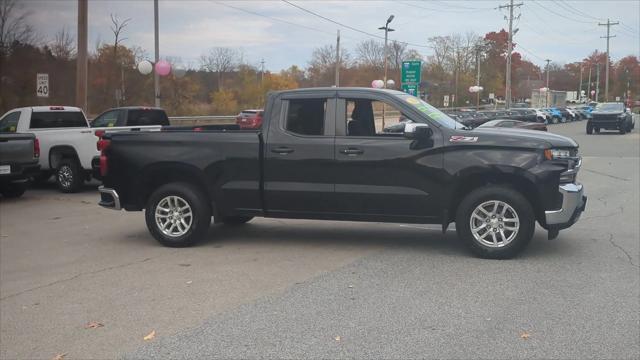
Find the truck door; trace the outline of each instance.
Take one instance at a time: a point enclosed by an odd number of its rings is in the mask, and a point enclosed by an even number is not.
[[[387,98],[380,94],[352,95],[348,92],[339,92],[337,104],[336,119],[335,168],[333,172],[336,178],[335,195],[338,210],[355,218],[361,215],[386,221],[420,222],[440,216],[439,192],[438,177],[442,168],[443,155],[437,150],[442,144],[442,135],[438,128],[431,126],[434,134],[428,142],[406,139],[404,135],[404,122],[409,121],[420,122],[417,115],[407,106],[403,107],[400,99]]]
[[[275,100],[270,115],[269,129],[265,140],[264,205],[269,216],[275,216],[308,217],[332,211],[333,205],[329,199],[334,193],[334,181],[331,175],[334,154],[335,112],[335,91],[320,92],[316,91],[313,95],[301,94],[291,94],[289,98],[279,98]]]

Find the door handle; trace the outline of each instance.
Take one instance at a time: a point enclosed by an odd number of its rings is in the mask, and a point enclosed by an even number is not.
[[[85,133],[91,133],[91,130],[84,130],[80,132],[84,134]]]
[[[349,149],[344,149],[340,150],[340,153],[350,156],[354,156],[363,154],[365,152],[361,149],[355,148],[347,148]]]
[[[295,150],[287,147],[279,147],[271,150],[274,154],[275,153],[282,155],[284,155],[295,152],[293,151]]]

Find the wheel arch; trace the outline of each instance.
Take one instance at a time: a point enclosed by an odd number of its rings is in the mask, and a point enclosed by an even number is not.
[[[75,148],[69,145],[58,145],[51,148],[49,152],[49,165],[50,169],[57,169],[61,162],[66,159],[71,159],[77,161],[79,164],[79,157],[77,152]]]

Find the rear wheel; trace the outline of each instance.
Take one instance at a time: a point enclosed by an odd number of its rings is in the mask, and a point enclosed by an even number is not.
[[[597,134],[599,134],[601,129],[599,127],[595,127],[595,129],[594,129]]]
[[[73,193],[77,192],[84,181],[84,175],[81,170],[80,166],[77,161],[70,159],[66,159],[61,162],[56,170],[56,182],[58,186],[59,190],[65,193]]]
[[[476,255],[484,258],[501,259],[506,259],[514,257],[527,246],[533,235],[535,227],[535,217],[533,209],[529,202],[522,194],[507,186],[488,186],[473,191],[464,198],[459,207],[456,216],[456,227],[458,235]]]
[[[26,190],[26,184],[22,183],[17,184],[15,183],[11,183],[13,184],[9,184],[3,185],[3,186],[0,190],[0,194],[6,198],[17,198],[23,195]]]
[[[145,212],[146,225],[154,238],[164,246],[173,247],[185,247],[194,245],[206,235],[211,221],[211,208],[206,200],[207,196],[194,185],[187,183],[171,183],[162,186],[153,192],[149,199]]]
[[[222,219],[222,222],[227,225],[241,225],[246,223],[253,219],[253,217],[247,216],[227,216]]]
[[[593,132],[593,127],[592,125],[588,123],[586,127],[586,134],[591,135]]]
[[[559,120],[557,117],[553,117],[552,119],[552,123],[554,124],[558,124]]]
[[[621,125],[619,128],[619,134],[623,135],[626,134],[627,130],[626,131],[626,127],[625,125]]]

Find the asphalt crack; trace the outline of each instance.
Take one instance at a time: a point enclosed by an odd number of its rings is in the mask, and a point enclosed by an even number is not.
[[[613,239],[614,237],[612,233],[609,233],[609,241],[612,245],[613,246],[621,251],[625,254],[628,259],[628,261],[632,266],[637,267],[639,267],[633,261],[633,259],[631,255],[622,247],[615,243],[615,242]]]
[[[146,262],[154,258],[146,258],[141,260],[118,265],[92,271],[79,273],[71,277],[54,281],[46,284],[23,290],[17,293],[13,294],[0,298],[0,302],[1,301],[21,295],[25,293],[31,292],[40,289],[56,285],[62,283],[74,280],[82,276],[88,275],[92,275],[103,272],[126,267]]]
[[[630,179],[620,177],[602,172],[597,171],[588,169],[583,169],[581,170],[585,171],[600,175],[623,181],[630,181]]]

